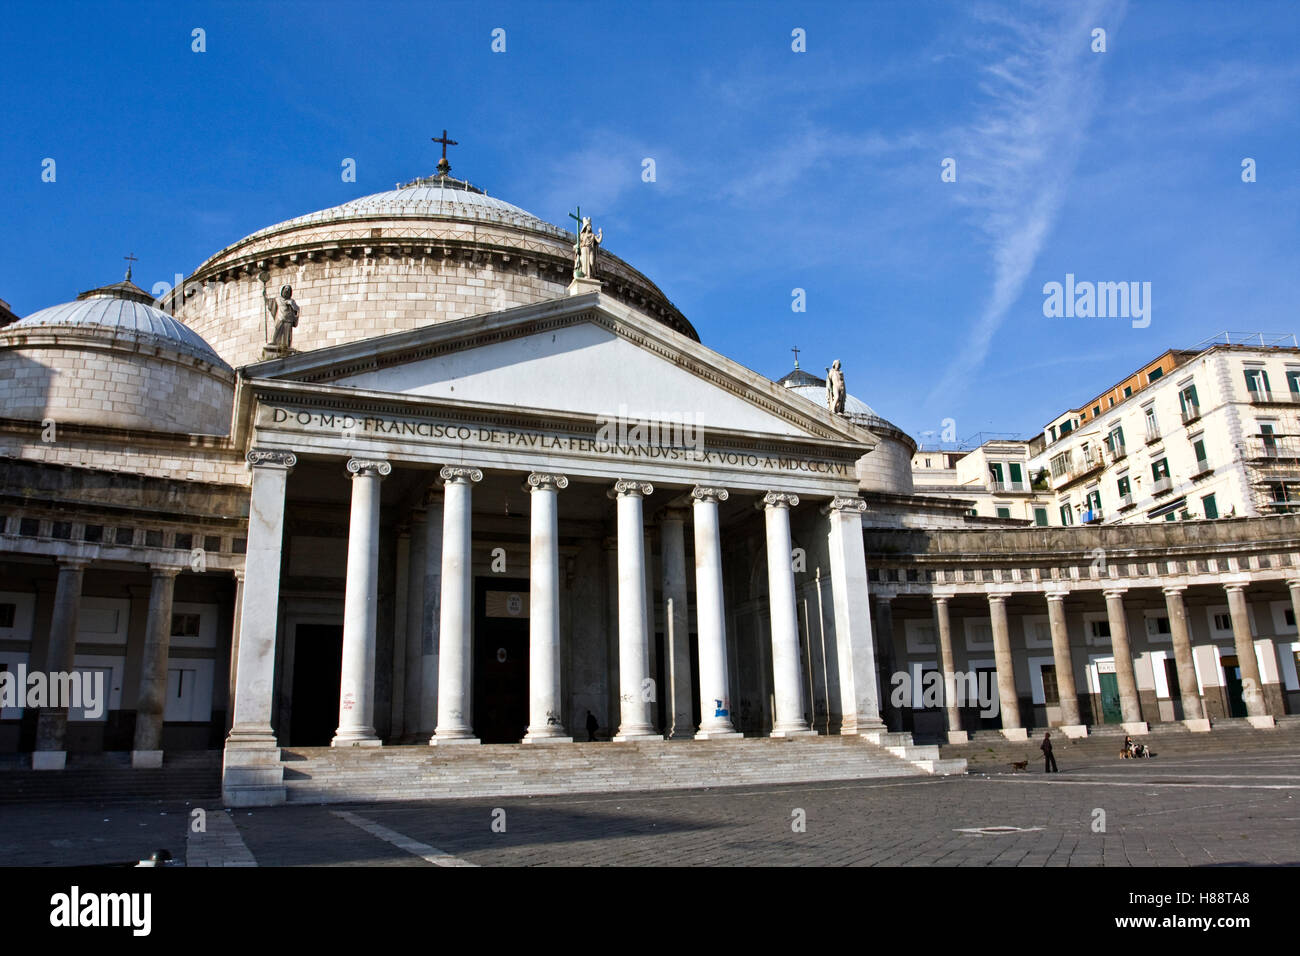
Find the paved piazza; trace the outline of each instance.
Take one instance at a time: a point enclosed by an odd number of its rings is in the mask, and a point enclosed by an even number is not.
[[[260,866],[822,865],[949,866],[1187,866],[1300,864],[1300,751],[1294,747],[1263,754],[1108,763],[1066,768],[1057,776],[1031,772],[748,788],[366,805],[294,806],[229,812],[209,807],[207,833],[192,835],[187,849],[190,865],[250,865],[249,855]],[[0,818],[0,857],[9,865],[68,865],[120,861],[162,846],[185,859],[185,805],[135,805],[104,808],[8,807]],[[1105,812],[1105,833],[1093,832],[1098,809]],[[794,832],[799,809],[806,820],[805,832]]]

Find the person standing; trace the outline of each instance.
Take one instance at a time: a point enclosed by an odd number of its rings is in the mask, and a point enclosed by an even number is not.
[[[1053,753],[1053,747],[1050,738],[1050,732],[1046,732],[1039,749],[1044,753],[1045,763],[1045,773],[1059,772]]]
[[[599,727],[598,720],[588,708],[586,719],[586,729],[588,733],[589,742],[595,742],[596,738],[596,733]]]

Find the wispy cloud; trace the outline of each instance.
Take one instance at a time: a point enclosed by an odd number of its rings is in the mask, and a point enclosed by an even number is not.
[[[1094,0],[1083,7],[1053,8],[1049,19],[1011,17],[1002,11],[982,9],[975,15],[988,29],[980,44],[984,64],[979,84],[982,102],[974,119],[956,134],[960,193],[989,244],[993,283],[967,337],[940,378],[929,399],[949,401],[966,387],[987,356],[994,338],[1006,318],[1055,223],[1096,106],[1100,73],[1106,55],[1090,51],[1091,29],[1106,28],[1111,43],[1123,11],[1122,4]]]

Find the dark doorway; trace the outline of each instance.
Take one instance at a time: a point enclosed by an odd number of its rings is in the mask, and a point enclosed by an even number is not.
[[[1116,673],[1099,673],[1098,677],[1103,717],[1103,722],[1109,724],[1122,722],[1122,711]]]
[[[484,743],[518,743],[526,733],[529,716],[529,584],[527,579],[480,578],[476,581],[474,658],[473,727],[476,736]]]
[[[295,631],[289,746],[328,746],[333,738],[338,727],[343,625],[299,624]]]
[[[1234,655],[1221,655],[1221,662],[1226,680],[1226,691],[1229,710],[1229,716],[1236,718],[1246,717],[1248,713],[1243,693],[1243,682],[1238,657]]]

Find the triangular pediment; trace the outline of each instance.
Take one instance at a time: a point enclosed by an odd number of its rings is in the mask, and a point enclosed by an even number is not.
[[[369,395],[408,396],[413,400],[525,409],[562,415],[685,424],[726,432],[875,445],[875,436],[681,334],[598,294],[589,294],[441,324],[298,355],[245,368],[248,377],[329,387],[331,391],[353,389]]]

